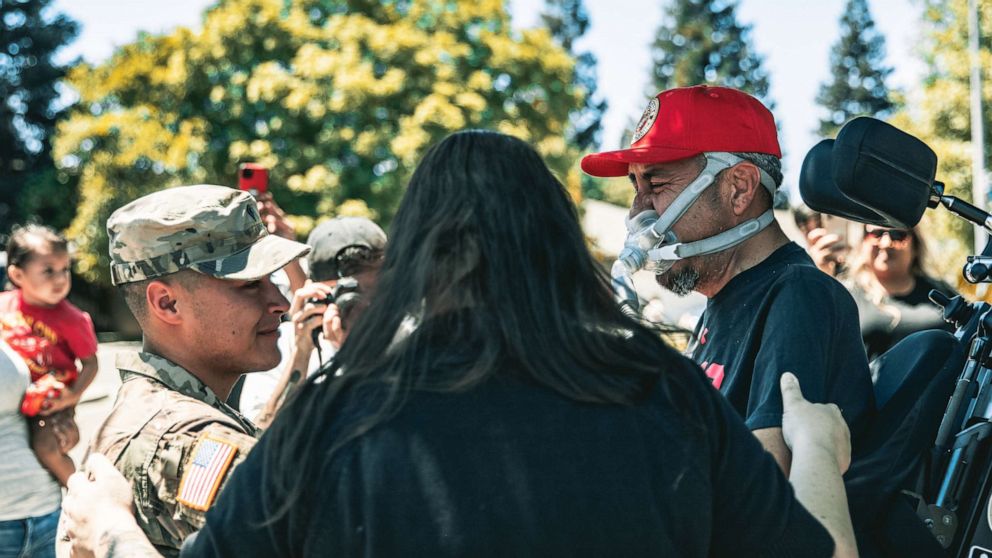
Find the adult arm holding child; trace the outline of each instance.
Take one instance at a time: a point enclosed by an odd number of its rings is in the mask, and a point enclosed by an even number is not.
[[[93,381],[98,371],[98,362],[96,353],[86,358],[80,359],[81,364],[78,376],[75,382],[61,391],[59,397],[49,400],[43,408],[40,414],[42,416],[47,416],[67,408],[75,407],[79,402],[83,393]]]

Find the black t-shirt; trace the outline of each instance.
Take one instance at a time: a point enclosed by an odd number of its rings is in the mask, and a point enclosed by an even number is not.
[[[856,306],[851,296],[839,282],[818,270],[802,247],[790,242],[777,250],[761,263],[737,275],[709,301],[696,329],[692,357],[745,420],[745,424],[752,430],[781,426],[783,409],[779,385],[780,374],[789,371],[797,375],[805,397],[812,402],[837,404],[850,428],[854,444],[874,413],[874,399],[866,355],[861,340]]]
[[[914,288],[908,294],[891,296],[881,305],[874,304],[864,292],[857,288],[851,289],[858,307],[862,337],[869,360],[875,359],[911,333],[931,329],[942,329],[953,332],[953,327],[943,320],[941,309],[929,301],[929,291],[935,289],[950,297],[956,296],[956,292],[943,282],[924,276],[916,276]]]
[[[313,487],[284,517],[266,526],[261,496],[272,476],[264,473],[261,458],[272,442],[266,433],[208,513],[205,527],[183,547],[182,556],[262,557],[296,556],[776,556],[832,556],[833,542],[828,533],[796,500],[790,484],[737,415],[694,365],[679,356],[675,366],[689,366],[682,411],[672,408],[659,385],[643,402],[630,406],[579,403],[505,374],[461,393],[412,392],[397,415],[327,456],[339,433],[335,424],[319,425],[293,415],[293,408],[276,420],[298,421],[300,428],[325,428],[322,441],[299,458],[321,461],[320,476],[307,480]],[[373,412],[366,397],[349,396],[332,422],[349,422]],[[303,399],[321,396],[309,384],[301,395]]]

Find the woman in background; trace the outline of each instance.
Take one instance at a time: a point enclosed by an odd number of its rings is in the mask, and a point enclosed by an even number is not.
[[[950,297],[956,294],[947,284],[929,274],[926,268],[927,247],[918,227],[907,229],[891,229],[865,225],[863,241],[846,280],[859,308],[862,335],[869,360],[875,359],[899,341],[912,333],[929,329],[953,329],[942,319],[941,310],[929,300],[929,291],[936,289]]]
[[[797,226],[806,237],[808,245],[807,251],[819,269],[843,282],[852,294],[858,306],[863,341],[870,361],[878,357],[899,341],[913,333],[929,329],[953,329],[942,319],[941,310],[928,299],[930,290],[936,289],[951,297],[956,294],[950,286],[927,272],[927,246],[919,227],[904,229],[864,225],[862,242],[851,258],[850,249],[843,238],[823,229],[823,215],[801,206],[793,209]]]

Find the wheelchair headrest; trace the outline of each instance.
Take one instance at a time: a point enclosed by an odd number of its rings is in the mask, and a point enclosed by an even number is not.
[[[800,177],[800,192],[804,201],[811,209],[864,223],[887,227],[906,228],[916,225],[926,210],[934,182],[937,161],[935,153],[920,140],[892,126],[874,118],[861,117],[848,122],[841,130],[836,140],[823,140],[811,149],[804,160]]]

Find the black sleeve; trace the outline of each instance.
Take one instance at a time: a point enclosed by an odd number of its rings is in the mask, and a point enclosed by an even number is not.
[[[262,481],[261,466],[265,440],[264,436],[232,474],[224,489],[206,515],[206,523],[194,536],[187,539],[181,549],[181,557],[234,557],[257,556],[276,557],[285,555],[285,545],[278,544],[274,530],[279,527],[266,524],[265,508],[262,501],[260,486]]]
[[[712,465],[713,507],[710,556],[806,557],[811,558],[832,556],[835,544],[829,533],[796,499],[793,489],[770,454],[766,452],[724,397],[704,380],[700,384],[703,418],[708,426]]]
[[[818,272],[797,274],[776,284],[773,298],[768,306],[761,339],[761,346],[756,356],[745,422],[750,431],[780,426],[783,412],[779,383],[781,374],[788,371],[796,374],[806,399],[818,403],[832,402],[839,406],[849,424],[871,410],[873,404],[869,369],[858,322],[858,311],[853,299],[841,285],[829,277]]]

